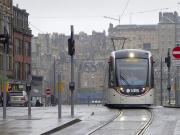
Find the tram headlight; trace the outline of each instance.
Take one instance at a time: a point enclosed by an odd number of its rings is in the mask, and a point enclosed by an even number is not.
[[[142,93],[143,92],[147,89],[143,87],[142,89]]]
[[[121,87],[118,89],[122,92],[124,92],[124,91],[123,87]]]
[[[129,55],[130,58],[134,58],[134,53],[130,52]]]

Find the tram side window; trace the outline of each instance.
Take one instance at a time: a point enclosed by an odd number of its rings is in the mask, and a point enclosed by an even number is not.
[[[114,85],[114,81],[113,68],[112,64],[109,64],[109,78],[108,85],[111,89]]]

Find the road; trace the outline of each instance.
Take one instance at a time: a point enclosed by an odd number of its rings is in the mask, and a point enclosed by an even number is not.
[[[74,125],[57,132],[52,135],[72,135],[73,132],[73,135],[87,135],[99,127],[104,126],[95,132],[91,134],[94,135],[135,135],[141,130],[143,126],[148,120],[150,116],[149,115],[146,110],[142,109],[124,109],[119,111],[123,112],[121,114],[121,115],[112,122],[106,125],[104,124],[110,121],[106,119],[104,119],[105,116],[98,117],[98,116],[91,117],[80,122]],[[153,115],[152,121],[149,127],[145,130],[144,134],[147,135],[180,135],[180,108],[168,108],[160,106],[154,106],[156,107],[151,107],[152,117]]]
[[[107,116],[107,114],[102,113],[101,117],[97,117],[98,115],[96,116],[88,117],[88,119],[86,119],[74,125],[64,129],[58,132],[53,134],[54,135],[72,135],[73,132],[73,135],[86,135],[84,134],[93,135],[118,135],[128,135],[136,133],[140,130],[141,130],[144,124],[149,120],[150,116],[150,114],[148,110],[142,109],[122,109],[124,110],[119,110],[119,115],[116,117],[111,121],[112,120],[103,118]],[[99,125],[103,125],[102,127]]]
[[[53,107],[32,107],[32,115],[31,119],[27,119],[27,107],[7,107],[7,119],[3,121],[2,112],[2,106],[0,109],[0,135],[25,135],[23,134],[30,135],[41,134],[61,126],[65,124],[74,119],[78,119],[81,121],[60,130],[56,130],[53,135],[87,135],[99,127],[103,126],[103,128],[101,128],[92,134],[99,135],[97,134],[104,135],[108,134],[115,135],[124,135],[133,134],[140,130],[147,121],[149,119],[149,115],[145,109],[110,109],[105,107],[101,105],[75,105],[75,117],[73,118],[69,117],[71,113],[69,105],[62,105],[62,119],[58,119],[57,106]],[[150,127],[146,130],[145,135],[180,135],[180,108],[168,108],[160,106],[156,106],[151,109],[153,113],[153,119]],[[102,126],[113,119],[116,119],[108,125]],[[121,112],[119,117],[116,116]]]

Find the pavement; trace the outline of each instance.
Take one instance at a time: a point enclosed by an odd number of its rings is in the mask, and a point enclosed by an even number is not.
[[[39,134],[46,135],[51,134],[62,129],[72,125],[81,121],[82,120],[88,119],[92,117],[92,116],[101,117],[103,113],[104,114],[107,114],[103,118],[105,121],[114,117],[117,115],[118,110],[113,111],[101,105],[75,105],[74,108],[74,117],[71,117],[71,106],[67,105],[63,105],[62,108],[62,118],[58,120],[58,110],[57,106],[53,107],[32,107],[31,116],[32,117],[28,117],[28,108],[26,107],[7,107],[7,115],[5,121],[3,118],[3,109],[1,106],[0,111],[0,135],[41,135]]]
[[[167,107],[160,106],[156,106],[152,109],[153,113],[153,118],[152,122],[150,126],[147,130],[145,134],[146,135],[180,135],[180,109],[173,106],[165,106]]]

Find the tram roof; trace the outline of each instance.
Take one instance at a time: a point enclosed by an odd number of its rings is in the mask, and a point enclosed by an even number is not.
[[[151,52],[149,51],[144,50],[140,49],[124,49],[122,50],[118,50],[111,53],[114,53],[116,58],[122,58],[129,57],[130,52],[131,53],[134,53],[136,58],[149,58],[150,55],[151,57]]]

